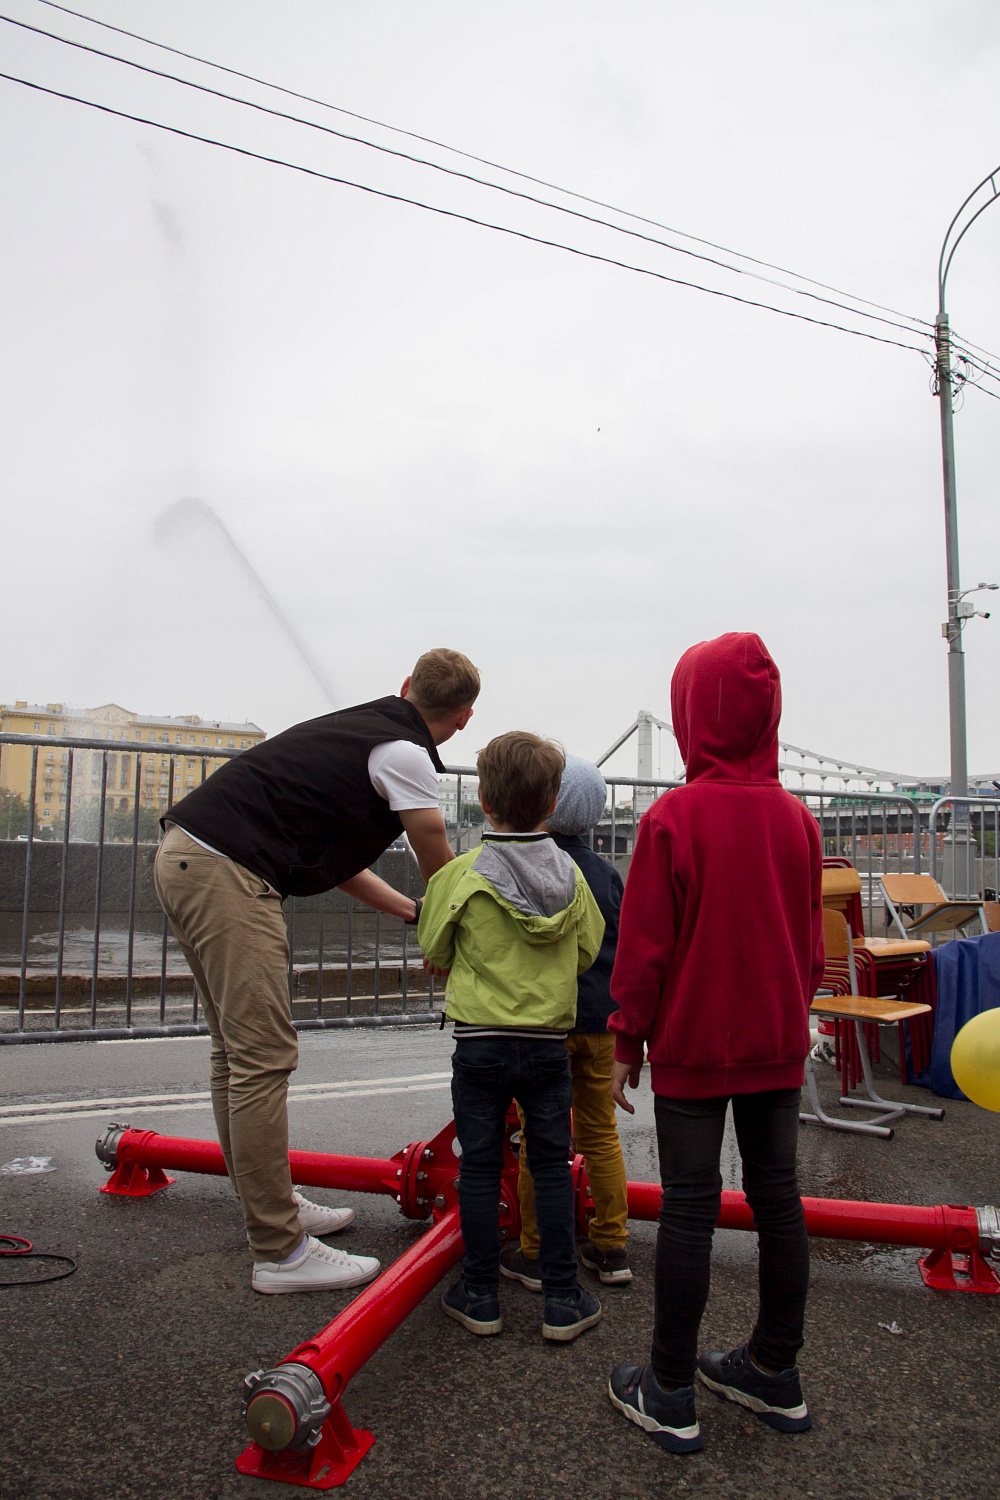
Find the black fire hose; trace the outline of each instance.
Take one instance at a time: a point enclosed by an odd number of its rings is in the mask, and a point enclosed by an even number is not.
[[[28,1259],[65,1262],[69,1269],[55,1271],[49,1275],[28,1279],[0,1280],[0,1288],[24,1286],[36,1286],[70,1276],[78,1269],[76,1260],[66,1255],[35,1251],[31,1241],[15,1235],[0,1234],[0,1257],[16,1257],[20,1260]]]

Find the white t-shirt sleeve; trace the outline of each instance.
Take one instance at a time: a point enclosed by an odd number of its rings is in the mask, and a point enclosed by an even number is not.
[[[393,811],[430,808],[437,809],[439,805],[437,775],[426,750],[420,746],[406,740],[393,740],[376,746],[370,753],[368,760],[368,772],[371,783],[378,795],[386,800]]]

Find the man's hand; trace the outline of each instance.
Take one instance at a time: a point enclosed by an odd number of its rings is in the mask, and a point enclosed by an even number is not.
[[[444,821],[439,811],[433,808],[401,809],[398,814],[418,862],[421,874],[425,882],[429,881],[432,875],[455,857],[447,837]]]
[[[635,1090],[639,1087],[642,1064],[631,1065],[614,1060],[612,1064],[611,1079],[611,1092],[616,1105],[631,1115],[635,1113],[634,1105],[625,1097],[624,1088],[626,1081],[631,1089]]]
[[[401,918],[406,922],[412,921],[415,914],[416,904],[413,898],[403,895],[369,870],[364,870],[349,880],[341,883],[339,889],[378,911]]]
[[[450,969],[440,967],[431,963],[425,956],[423,959],[423,968],[428,975],[436,979],[446,979],[450,973]]]

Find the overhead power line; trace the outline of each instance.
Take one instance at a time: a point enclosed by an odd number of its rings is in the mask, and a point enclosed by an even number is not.
[[[744,270],[727,262],[575,209],[541,198],[534,194],[493,182],[322,124],[194,81],[75,40],[0,13],[0,21],[75,49],[205,94],[375,151],[567,216],[712,265],[739,275],[745,275],[837,309],[851,316],[862,317],[894,328],[911,335],[922,332],[904,323],[798,288]]]
[[[667,225],[654,219],[513,168],[454,146],[432,137],[391,124],[332,103],[328,101],[217,62],[200,55],[155,40],[142,34],[120,27],[51,0],[39,0],[40,4],[107,30],[185,59],[258,85],[390,132],[449,152],[464,159],[548,189],[672,234],[676,234],[695,243],[778,273],[830,292],[866,307],[871,307],[929,329],[934,326],[928,321],[861,297],[802,274]],[[737,274],[749,275],[766,283],[782,286],[798,295],[809,296],[816,295],[740,268],[729,266]],[[421,162],[444,171],[449,170],[435,163]],[[682,253],[695,254],[680,247],[670,247]],[[486,185],[505,191],[500,184],[491,183]],[[855,315],[865,315],[857,308],[849,308]],[[920,330],[906,329],[911,333]]]
[[[958,331],[951,328],[951,341],[953,345],[975,350],[988,360],[996,360],[1000,364],[1000,355],[995,354],[961,335]]]
[[[246,158],[277,166],[316,179],[351,188],[385,200],[410,206],[444,217],[549,248],[557,249],[583,259],[612,266],[673,285],[686,287],[723,300],[769,311],[786,318],[836,330],[871,341],[923,354],[923,348],[862,329],[856,329],[718,289],[524,231],[326,172],[120,109],[1,71],[0,78],[49,96],[72,102],[108,115],[148,126],[179,137],[215,147]]]
[[[968,365],[977,370],[985,377],[1000,381],[1000,368],[971,355],[961,343],[952,340],[952,346],[955,351]]]

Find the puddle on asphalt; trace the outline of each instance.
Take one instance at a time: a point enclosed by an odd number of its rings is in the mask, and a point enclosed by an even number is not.
[[[917,1260],[923,1252],[909,1248],[814,1238],[810,1242],[811,1259],[835,1266],[857,1267],[862,1266],[881,1277],[912,1283]]]

